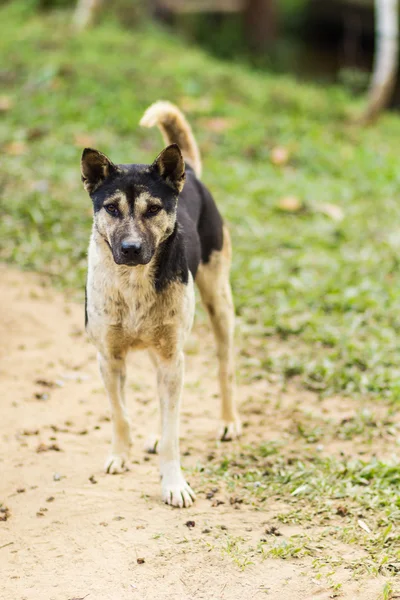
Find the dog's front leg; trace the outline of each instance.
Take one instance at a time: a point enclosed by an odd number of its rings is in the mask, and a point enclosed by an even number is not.
[[[190,507],[195,499],[195,494],[185,480],[181,471],[179,445],[179,423],[180,403],[183,381],[184,359],[183,352],[179,352],[167,361],[161,355],[156,355],[158,389],[161,408],[162,435],[159,446],[162,498],[165,503],[178,507]]]
[[[125,464],[128,458],[131,441],[130,424],[125,406],[124,391],[124,387],[126,374],[125,357],[121,357],[111,356],[99,353],[99,361],[100,369],[104,383],[110,402],[112,418],[112,446],[111,453],[107,459],[105,465],[105,471],[112,474],[121,473],[125,470]]]

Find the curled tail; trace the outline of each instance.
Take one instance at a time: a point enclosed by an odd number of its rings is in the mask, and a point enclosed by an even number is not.
[[[144,114],[139,125],[150,128],[157,125],[161,132],[164,140],[168,144],[176,143],[180,148],[184,158],[194,170],[197,177],[200,178],[202,169],[200,155],[198,147],[190,126],[182,112],[176,106],[169,102],[165,101],[158,101],[151,105]]]

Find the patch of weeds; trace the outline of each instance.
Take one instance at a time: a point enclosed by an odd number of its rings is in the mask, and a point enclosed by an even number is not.
[[[298,558],[311,555],[312,551],[305,540],[293,536],[292,538],[288,539],[275,540],[271,545],[261,541],[257,549],[264,559],[269,558],[278,558],[283,559],[294,558]]]
[[[308,428],[302,423],[298,422],[296,425],[298,434],[310,444],[317,443],[324,435],[324,431],[319,427],[314,427]]]
[[[232,560],[242,571],[248,566],[254,564],[250,559],[248,555],[248,550],[243,547],[243,539],[238,537],[234,537],[227,535],[226,538],[225,543],[222,547],[222,552]]]
[[[317,542],[322,544],[321,554],[329,565],[331,559],[323,549],[323,542],[333,539],[365,549],[366,558],[347,565],[355,572],[367,572],[394,575],[400,567],[400,536],[396,529],[400,518],[400,503],[398,492],[400,481],[400,465],[396,463],[387,463],[374,459],[366,461],[344,458],[325,458],[318,454],[305,455],[295,458],[286,456],[284,448],[270,456],[263,443],[260,447],[242,448],[239,461],[235,456],[215,456],[207,464],[206,474],[209,481],[214,481],[228,493],[233,492],[257,510],[271,502],[284,504],[285,508],[276,515],[277,520],[288,525],[312,525],[320,533],[311,542],[296,538],[268,540],[260,545],[260,551],[269,556],[284,557],[311,554]]]
[[[363,410],[358,412],[355,416],[342,419],[334,434],[339,440],[350,440],[357,436],[362,436],[364,441],[371,441],[374,436],[374,432],[378,430],[379,423],[368,410]]]

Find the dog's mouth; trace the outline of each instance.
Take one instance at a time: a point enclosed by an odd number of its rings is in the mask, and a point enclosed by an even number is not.
[[[113,254],[113,258],[116,265],[123,266],[134,267],[136,266],[145,265],[149,263],[151,259],[151,256],[149,259],[141,257],[140,257],[133,259],[127,259],[118,255]]]

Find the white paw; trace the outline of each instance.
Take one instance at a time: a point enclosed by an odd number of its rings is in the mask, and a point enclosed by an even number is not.
[[[180,481],[162,481],[162,500],[167,504],[180,508],[193,506],[192,505],[196,497],[194,492],[181,475]]]
[[[242,432],[241,423],[239,417],[234,421],[227,421],[223,422],[219,430],[218,435],[218,439],[222,441],[231,441],[239,438]]]
[[[144,449],[146,453],[152,454],[156,454],[158,453],[158,449],[159,439],[156,435],[153,435],[148,437],[144,445]]]
[[[105,465],[105,472],[109,474],[119,474],[127,471],[126,462],[126,458],[122,455],[115,454],[111,454],[107,459]]]

